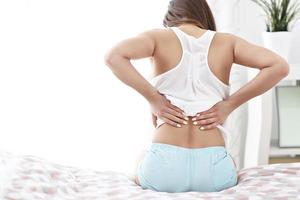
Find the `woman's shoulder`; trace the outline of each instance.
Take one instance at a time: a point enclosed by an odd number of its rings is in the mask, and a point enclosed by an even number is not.
[[[172,43],[174,40],[174,36],[172,32],[169,28],[151,28],[153,29],[148,29],[141,32],[141,35],[145,36],[154,41],[156,46],[166,45]]]
[[[209,30],[215,33],[217,37],[218,36],[220,38],[226,39],[229,40],[232,36],[233,34],[226,32],[219,31]]]
[[[237,36],[234,35],[234,34],[226,32],[218,31],[213,31],[215,34],[215,42],[220,45],[228,45],[232,46],[234,42],[237,37]]]
[[[153,29],[148,29],[143,31],[141,34],[145,34],[153,37],[163,37],[167,35],[169,34],[167,33],[171,33],[170,32],[169,28],[151,28]]]
[[[215,32],[217,37],[222,40],[225,41],[231,42],[231,43],[235,42],[235,41],[240,39],[244,39],[244,38],[235,34],[226,32],[218,31],[213,31]]]

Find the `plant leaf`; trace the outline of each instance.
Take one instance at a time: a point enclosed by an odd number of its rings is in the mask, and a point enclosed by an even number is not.
[[[300,4],[298,0],[294,0],[294,3],[290,3],[293,1],[291,0],[251,0],[262,8],[266,16],[265,22],[267,30],[267,31],[271,32],[278,31],[288,31],[288,27],[289,23],[295,19],[297,19],[297,16],[300,12]]]

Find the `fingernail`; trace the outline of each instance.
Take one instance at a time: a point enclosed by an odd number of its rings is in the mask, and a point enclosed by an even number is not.
[[[187,116],[183,117],[187,120],[189,120],[189,118]]]
[[[204,127],[200,127],[200,130],[204,130],[205,128]]]
[[[185,121],[182,122],[185,124],[187,124],[187,122]]]
[[[192,121],[196,120],[195,116],[193,119],[192,117]]]
[[[181,127],[181,125],[179,124],[177,124],[177,127]]]
[[[195,125],[198,123],[196,121],[192,123]]]
[[[198,116],[196,117],[200,116],[199,112],[196,116]]]

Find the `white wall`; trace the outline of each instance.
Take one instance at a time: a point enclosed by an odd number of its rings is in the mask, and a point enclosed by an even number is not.
[[[144,0],[121,1],[115,0],[108,1],[58,0],[47,1],[43,0],[12,0],[8,1],[0,1],[0,136],[0,149],[8,151],[39,156],[58,163],[103,170],[112,170],[130,172],[134,169],[135,162],[139,153],[150,141],[153,129],[148,104],[137,92],[121,83],[104,64],[103,54],[115,43],[122,39],[132,36],[146,29],[161,26],[163,15],[166,10],[167,1],[152,2]],[[146,76],[150,70],[149,60],[138,60],[133,63],[141,73]]]

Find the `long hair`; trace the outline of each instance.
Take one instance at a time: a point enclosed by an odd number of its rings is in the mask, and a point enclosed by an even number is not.
[[[165,15],[163,22],[163,26],[166,27],[179,26],[180,24],[187,23],[191,23],[203,29],[206,29],[216,31],[216,26],[213,14],[206,0],[171,0],[169,3],[167,12]]]

